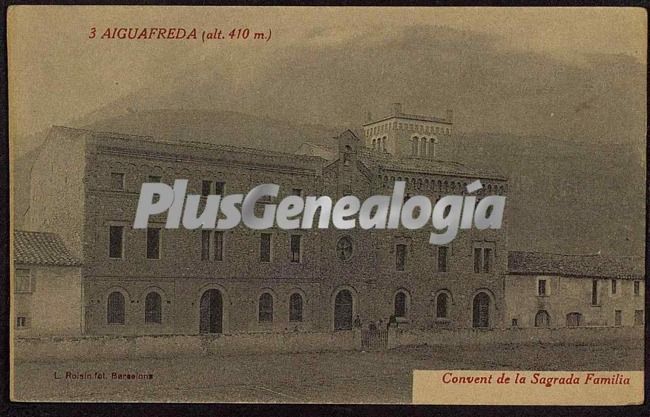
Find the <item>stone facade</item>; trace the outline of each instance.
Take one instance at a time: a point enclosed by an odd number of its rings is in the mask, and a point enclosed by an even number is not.
[[[209,180],[211,193],[245,193],[262,182],[280,184],[279,200],[290,194],[329,196],[334,200],[351,193],[362,200],[375,194],[390,195],[395,180],[407,181],[407,195],[425,195],[435,201],[443,195],[465,193],[464,186],[480,178],[485,188],[476,195],[507,194],[507,182],[502,176],[435,159],[405,157],[369,148],[349,130],[337,137],[332,159],[192,142],[167,142],[144,137],[53,127],[31,171],[33,192],[28,218],[29,228],[59,233],[73,253],[83,261],[83,317],[87,334],[196,334],[201,332],[232,333],[266,331],[326,331],[349,328],[357,314],[365,325],[396,314],[404,325],[421,328],[446,327],[500,327],[505,323],[504,282],[507,267],[506,226],[499,230],[461,230],[455,240],[443,249],[429,244],[430,224],[421,230],[318,230],[253,230],[240,226],[223,232],[219,239],[200,230],[164,229],[165,215],[150,219],[149,228],[159,228],[154,259],[148,256],[148,231],[132,229],[141,183],[156,181],[172,184],[175,179],[189,179],[188,193],[201,193]],[[261,259],[261,240],[264,233],[271,233],[270,261]],[[486,269],[475,272],[473,258],[479,249],[486,258]],[[293,235],[300,236],[299,254],[292,245]],[[397,268],[397,258],[405,255],[404,268]],[[352,249],[341,256],[342,242]]]
[[[506,316],[512,327],[553,327],[606,326],[636,326],[643,327],[645,312],[645,286],[643,271],[637,266],[643,263],[637,258],[608,257],[593,255],[576,256],[523,252],[510,252],[509,273],[505,281],[506,307]]]

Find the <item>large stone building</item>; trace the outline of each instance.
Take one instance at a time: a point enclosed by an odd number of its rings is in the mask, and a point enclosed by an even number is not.
[[[141,184],[147,182],[173,183],[175,179],[189,179],[188,193],[215,194],[245,193],[262,182],[280,184],[278,200],[290,194],[329,196],[334,200],[351,193],[362,200],[376,194],[391,195],[395,180],[407,181],[407,195],[424,195],[435,201],[442,195],[465,193],[465,186],[479,178],[485,187],[476,196],[507,193],[506,178],[439,159],[436,140],[450,134],[451,120],[408,117],[400,112],[365,126],[366,136],[360,139],[348,130],[332,140],[332,147],[318,157],[192,142],[169,142],[147,137],[52,127],[32,169],[31,202],[27,217],[29,229],[58,233],[74,256],[82,261],[83,307],[86,334],[184,334],[263,331],[293,331],[349,329],[358,314],[364,324],[395,317],[416,327],[491,327],[505,325],[504,289],[507,265],[506,226],[499,230],[462,230],[449,245],[436,247],[429,243],[430,224],[421,230],[343,230],[314,228],[309,230],[252,230],[242,226],[223,231],[210,230],[164,229],[165,216],[156,216],[145,230],[132,229]]]

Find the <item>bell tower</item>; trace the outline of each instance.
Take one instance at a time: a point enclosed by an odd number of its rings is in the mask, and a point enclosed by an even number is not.
[[[404,113],[401,103],[392,103],[390,113],[386,116],[373,120],[369,113],[369,119],[363,126],[365,147],[380,153],[387,153],[400,158],[412,157],[426,159],[440,159],[440,148],[447,144],[451,135],[453,124],[452,120],[453,114],[452,110],[447,110],[445,118]]]

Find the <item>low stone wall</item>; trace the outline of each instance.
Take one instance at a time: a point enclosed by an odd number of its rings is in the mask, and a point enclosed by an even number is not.
[[[181,356],[222,355],[307,352],[315,352],[339,350],[353,350],[359,343],[354,339],[360,336],[352,331],[339,331],[333,332],[265,333],[244,333],[228,335],[172,335],[150,336],[98,336],[31,338],[16,339],[13,352],[15,360],[25,362],[80,360],[123,359],[130,358],[161,358]]]
[[[436,345],[471,345],[509,343],[517,344],[534,343],[585,345],[604,343],[614,341],[642,340],[644,335],[644,327],[578,327],[570,328],[565,327],[561,328],[516,328],[483,330],[479,329],[446,329],[421,331],[417,330],[396,331],[392,336],[389,332],[389,346],[392,347],[425,344]]]
[[[201,335],[117,336],[52,337],[46,338],[20,338],[15,341],[13,354],[16,361],[27,362],[43,362],[139,358],[165,358],[183,356],[222,355],[315,352],[361,349],[361,331],[263,333],[241,333],[229,335]],[[435,345],[471,345],[511,343],[515,344],[536,343],[583,345],[636,340],[643,340],[643,327],[580,327],[576,328],[558,328],[494,329],[488,330],[466,329],[414,330],[400,330],[390,329],[388,333],[387,348],[426,344]]]

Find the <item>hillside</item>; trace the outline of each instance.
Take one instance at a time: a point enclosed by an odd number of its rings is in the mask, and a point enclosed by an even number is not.
[[[511,180],[508,218],[511,249],[577,253],[602,253],[626,255],[642,255],[644,251],[645,169],[645,154],[630,145],[593,143],[536,137],[490,134],[461,133],[454,137],[453,159],[473,166],[504,172]],[[159,110],[142,112],[133,112],[81,126],[89,129],[147,135],[178,140],[194,140],[292,152],[305,141],[332,147],[331,138],[344,128],[295,124],[233,112]],[[29,192],[27,179],[36,150],[19,157],[15,164],[16,214],[17,221],[27,207]]]

